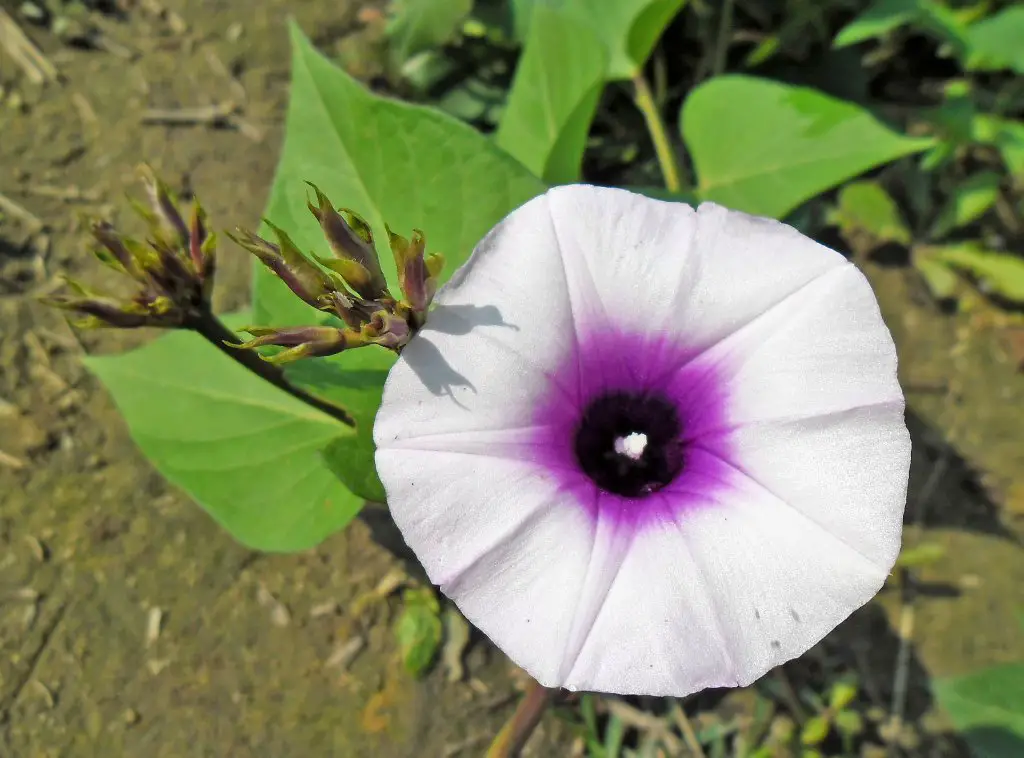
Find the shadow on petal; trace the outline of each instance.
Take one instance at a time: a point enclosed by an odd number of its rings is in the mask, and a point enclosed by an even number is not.
[[[465,407],[457,399],[455,393],[457,388],[464,388],[476,392],[475,388],[466,377],[456,371],[447,361],[434,344],[429,341],[429,337],[422,334],[404,350],[403,357],[407,364],[433,395],[448,396],[461,407]]]
[[[448,335],[464,335],[470,333],[473,328],[481,326],[494,326],[507,328],[519,332],[519,327],[505,321],[499,309],[493,305],[478,306],[469,304],[461,305],[438,305],[430,313],[428,317],[428,324],[431,329]]]

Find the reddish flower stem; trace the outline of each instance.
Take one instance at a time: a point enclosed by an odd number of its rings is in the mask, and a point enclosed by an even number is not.
[[[532,680],[530,685],[515,711],[499,732],[486,753],[486,758],[516,758],[539,723],[545,711],[559,690],[545,687]]]

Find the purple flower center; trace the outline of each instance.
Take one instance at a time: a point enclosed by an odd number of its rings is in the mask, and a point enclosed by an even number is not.
[[[681,438],[681,427],[675,405],[659,393],[632,393],[624,391],[614,391],[591,400],[582,413],[575,435],[575,455],[582,470],[603,491],[629,497],[638,497],[658,491],[673,481],[684,466],[684,444]]]
[[[679,335],[663,333],[629,334],[603,325],[579,337],[576,347],[550,376],[552,389],[536,409],[531,446],[538,462],[557,480],[560,490],[595,520],[608,519],[630,531],[658,523],[676,522],[692,510],[716,505],[735,474],[735,459],[727,413],[728,394],[721,366],[691,346]]]

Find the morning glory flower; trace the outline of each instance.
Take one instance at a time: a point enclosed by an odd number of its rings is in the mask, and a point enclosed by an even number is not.
[[[681,696],[709,687],[747,685],[775,666],[802,654],[881,588],[898,554],[911,451],[892,340],[866,278],[840,255],[780,223],[704,203],[696,209],[615,189],[579,185],[554,188],[502,219],[437,295],[425,327],[409,342],[388,378],[374,429],[377,468],[395,521],[430,577],[496,645],[544,686],[619,693]]]

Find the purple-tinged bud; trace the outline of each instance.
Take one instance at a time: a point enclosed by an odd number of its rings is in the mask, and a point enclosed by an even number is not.
[[[322,357],[336,354],[352,348],[360,347],[371,343],[366,334],[356,330],[322,326],[309,326],[274,328],[253,326],[242,330],[254,335],[254,339],[230,346],[240,349],[253,349],[265,346],[280,346],[288,349],[271,356],[260,356],[266,361],[277,364],[286,363],[308,357]]]
[[[228,235],[237,244],[257,256],[263,264],[288,286],[291,291],[305,302],[315,308],[323,307],[323,298],[337,289],[327,275],[303,255],[284,231],[270,222],[265,221],[278,238],[278,245],[269,242],[249,231],[240,228],[236,229],[236,235]]]
[[[88,317],[75,322],[79,328],[100,328],[104,327],[125,328],[134,328],[146,326],[166,328],[180,326],[183,320],[183,313],[167,297],[152,297],[148,299],[142,296],[130,301],[122,302],[108,296],[92,292],[77,282],[68,279],[67,284],[78,296],[57,295],[40,299],[44,304],[64,310],[80,313]]]
[[[208,230],[205,213],[198,202],[193,202],[189,221],[188,248],[189,258],[196,273],[203,280],[211,277],[214,266],[214,254],[216,235]]]
[[[136,257],[110,223],[102,220],[98,220],[91,223],[90,230],[94,238],[102,245],[104,249],[95,251],[98,258],[105,263],[136,279],[142,277],[142,270]]]
[[[414,230],[411,241],[387,229],[391,248],[394,256],[400,285],[403,295],[415,313],[422,317],[427,311],[437,288],[439,274],[443,266],[443,257],[436,253],[425,257],[425,238],[420,230]]]
[[[408,343],[412,336],[413,332],[408,320],[400,317],[391,312],[382,309],[374,313],[371,318],[366,331],[373,335],[372,339],[373,343],[398,352]]]
[[[320,263],[338,273],[353,290],[366,299],[375,299],[386,292],[387,286],[375,248],[371,229],[364,220],[352,211],[335,209],[328,198],[315,185],[308,183],[316,195],[317,205],[307,201],[308,208],[318,220],[324,235],[337,259],[333,260],[317,258]]]
[[[143,165],[138,169],[152,209],[151,213],[144,214],[150,222],[156,236],[175,248],[187,246],[189,239],[189,228],[177,208],[177,201],[167,186],[159,179],[148,165]]]

